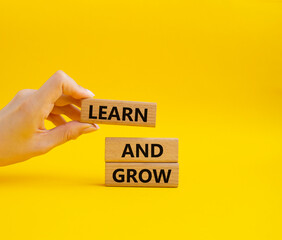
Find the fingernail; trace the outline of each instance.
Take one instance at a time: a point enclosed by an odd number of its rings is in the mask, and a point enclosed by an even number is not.
[[[92,126],[94,125],[91,126],[87,128],[83,129],[83,133],[89,133],[97,130],[96,126]]]
[[[96,124],[94,122],[93,124],[89,124],[89,126],[83,129],[83,133],[87,133],[95,131],[101,128]]]
[[[89,96],[94,97],[96,95],[94,93],[87,89],[86,90],[89,95]]]

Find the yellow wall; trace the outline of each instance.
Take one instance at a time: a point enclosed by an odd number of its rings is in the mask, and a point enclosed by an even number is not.
[[[192,1],[186,0],[85,1],[7,1],[0,1],[0,108],[7,104],[19,89],[38,88],[58,69],[62,69],[81,85],[92,90],[98,98],[158,102],[157,128],[148,128],[100,125],[101,129],[97,132],[80,138],[32,160],[17,165],[0,168],[0,239],[92,239],[217,239],[281,239],[282,161],[282,2],[278,0],[234,0]],[[104,188],[104,137],[178,137],[180,142],[180,184],[178,189],[138,188]]]

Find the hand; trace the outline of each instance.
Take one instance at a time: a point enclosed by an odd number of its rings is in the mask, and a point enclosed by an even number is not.
[[[19,91],[11,102],[0,111],[0,166],[7,165],[23,161],[35,156],[43,154],[55,147],[71,139],[75,139],[82,134],[92,132],[99,128],[97,124],[80,123],[80,109],[75,106],[80,107],[81,99],[95,96],[88,90],[80,86],[66,74],[62,71],[58,71],[38,90],[27,89]],[[46,130],[44,123],[45,119],[49,120],[57,126],[50,130]],[[63,114],[73,120],[68,122],[60,115]]]

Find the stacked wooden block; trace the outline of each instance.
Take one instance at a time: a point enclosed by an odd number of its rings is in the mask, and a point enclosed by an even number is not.
[[[178,187],[178,181],[179,170],[178,159],[178,139],[166,138],[106,138],[105,147],[105,159],[106,163],[105,170],[106,168],[105,180],[106,186],[124,186],[157,187]]]
[[[160,187],[178,187],[178,173],[179,169],[178,160],[178,139],[164,138],[106,138],[105,148],[106,174],[106,186],[137,186]],[[156,103],[124,101],[95,99],[86,99],[82,101],[81,114],[81,122],[109,124],[134,126],[155,127],[156,123]]]
[[[140,126],[147,127],[155,127],[156,121],[156,103],[141,102],[129,101],[113,100],[97,99],[86,99],[82,101],[81,112],[81,122],[94,123],[108,124],[117,125]]]

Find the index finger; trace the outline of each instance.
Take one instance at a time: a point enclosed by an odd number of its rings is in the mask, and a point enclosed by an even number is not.
[[[58,100],[61,95],[63,94],[68,95],[76,99],[79,99],[92,97],[95,95],[89,90],[84,88],[79,85],[70,77],[65,73],[63,71],[59,70],[46,81],[43,85],[37,92],[39,101],[43,104],[54,104],[56,100]]]

